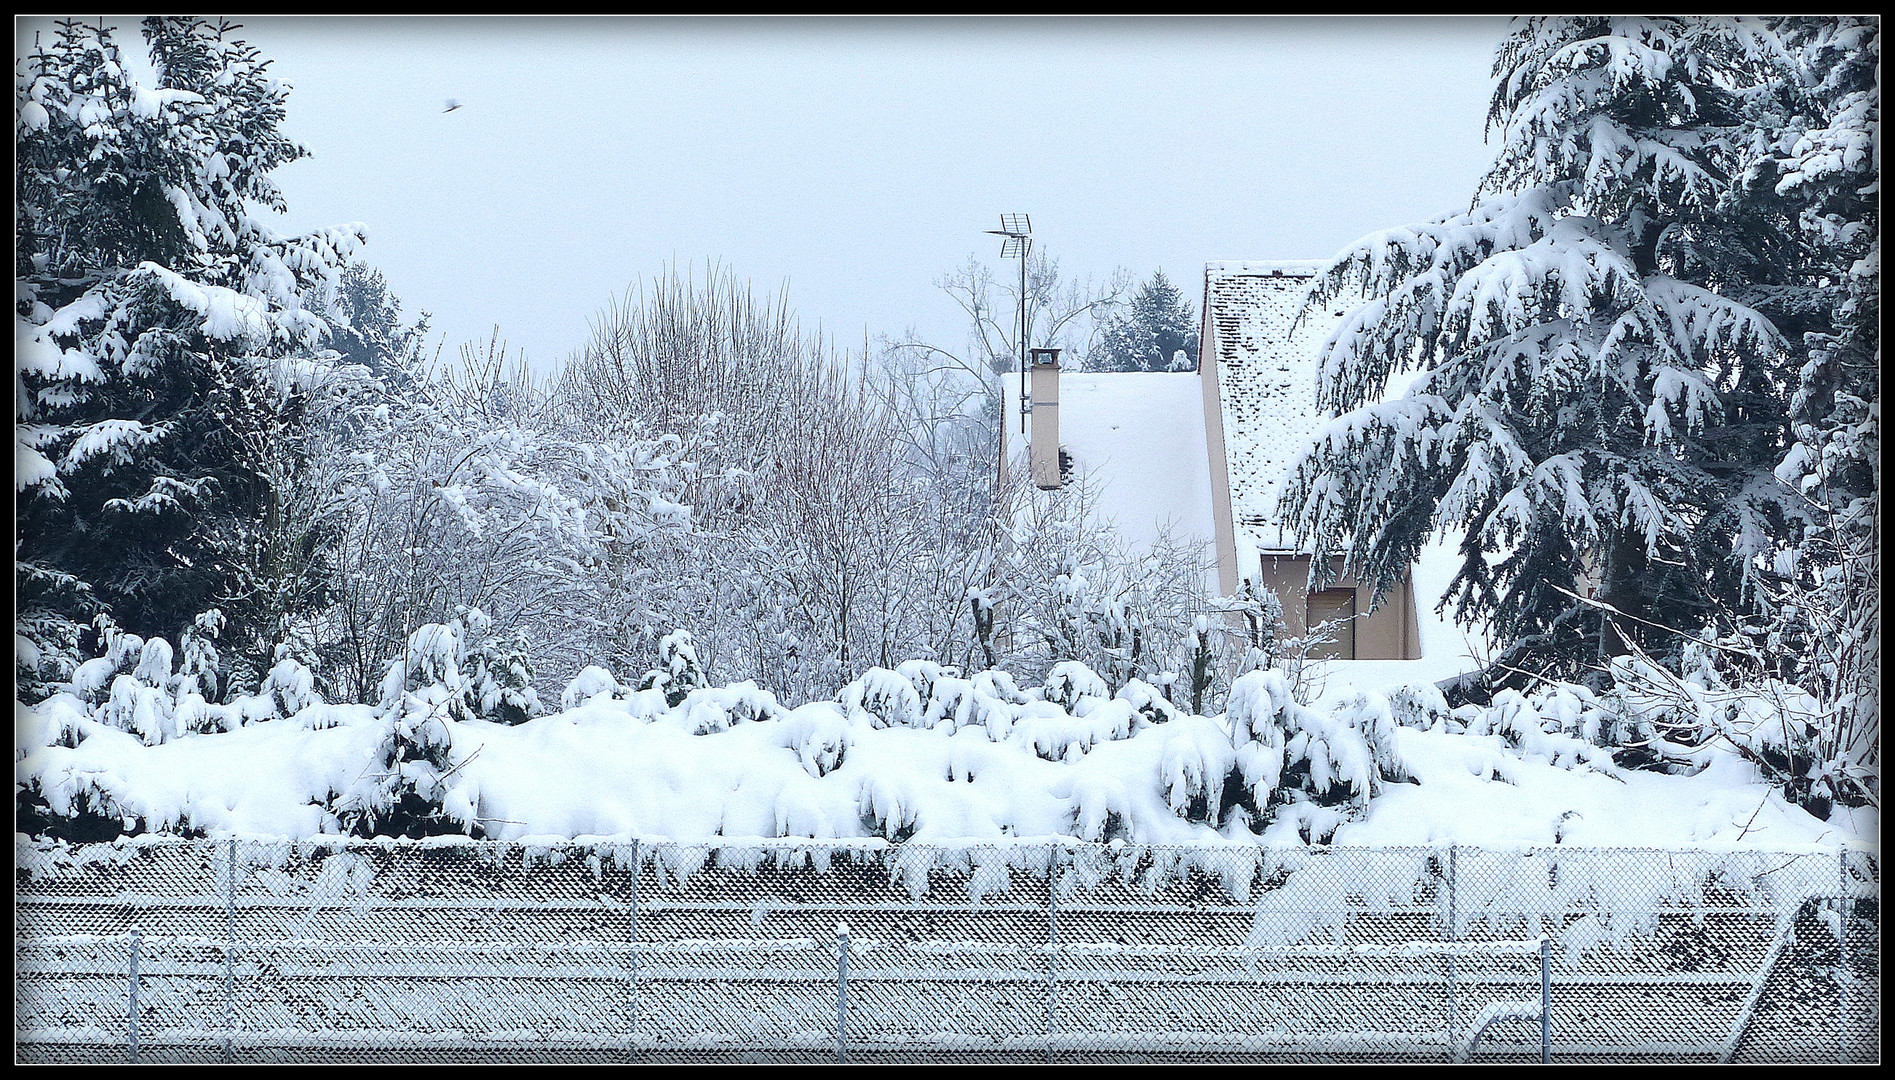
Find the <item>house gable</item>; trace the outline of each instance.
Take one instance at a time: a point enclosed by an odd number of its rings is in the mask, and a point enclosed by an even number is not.
[[[1220,587],[1229,595],[1246,579],[1275,592],[1283,602],[1286,627],[1293,636],[1303,634],[1318,610],[1354,612],[1346,631],[1348,659],[1412,659],[1421,656],[1412,582],[1408,577],[1373,612],[1371,590],[1348,577],[1336,582],[1333,592],[1352,591],[1349,604],[1332,595],[1312,599],[1305,584],[1313,552],[1297,544],[1293,528],[1277,507],[1290,471],[1323,420],[1316,403],[1321,345],[1347,312],[1348,301],[1340,299],[1304,314],[1305,297],[1323,267],[1319,262],[1283,261],[1207,263],[1201,339],[1206,391],[1206,442],[1214,478]]]
[[[1217,262],[1206,265],[1205,354],[1215,362],[1232,510],[1239,549],[1249,554],[1297,552],[1293,533],[1276,509],[1288,472],[1320,421],[1316,403],[1318,349],[1346,310],[1341,301],[1297,323],[1306,293],[1321,268],[1319,263],[1287,262]]]

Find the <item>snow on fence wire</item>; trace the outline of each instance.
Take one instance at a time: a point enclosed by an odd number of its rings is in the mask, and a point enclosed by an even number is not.
[[[1571,849],[1170,847],[1065,843],[679,842],[270,841],[143,839],[77,847],[22,839],[17,847],[16,1054],[21,1060],[464,1061],[1492,1060],[1871,1061],[1879,1058],[1879,867],[1873,851]]]

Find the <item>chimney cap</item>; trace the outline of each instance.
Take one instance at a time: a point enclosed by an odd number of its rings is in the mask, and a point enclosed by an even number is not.
[[[1031,364],[1038,366],[1045,365],[1058,366],[1058,357],[1063,350],[1059,348],[1032,348],[1028,350]]]

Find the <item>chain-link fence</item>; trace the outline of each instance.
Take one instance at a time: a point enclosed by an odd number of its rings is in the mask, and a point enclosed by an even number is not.
[[[76,846],[21,841],[17,854],[16,1057],[34,1061],[809,1061],[1219,1061],[1464,1060],[1871,1061],[1879,1058],[1879,868],[1874,852],[1727,850],[1169,847],[1028,842],[942,846],[796,841],[743,844],[155,840]]]

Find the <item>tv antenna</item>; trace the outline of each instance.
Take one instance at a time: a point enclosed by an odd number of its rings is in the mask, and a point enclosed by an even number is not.
[[[1018,258],[1020,263],[1019,317],[1016,362],[1021,378],[1020,411],[1021,432],[1026,433],[1026,416],[1029,408],[1027,396],[1028,392],[1026,355],[1027,343],[1027,270],[1028,256],[1032,243],[1030,217],[1026,214],[1003,214],[1001,230],[987,230],[988,234],[1004,236],[1001,258]]]

